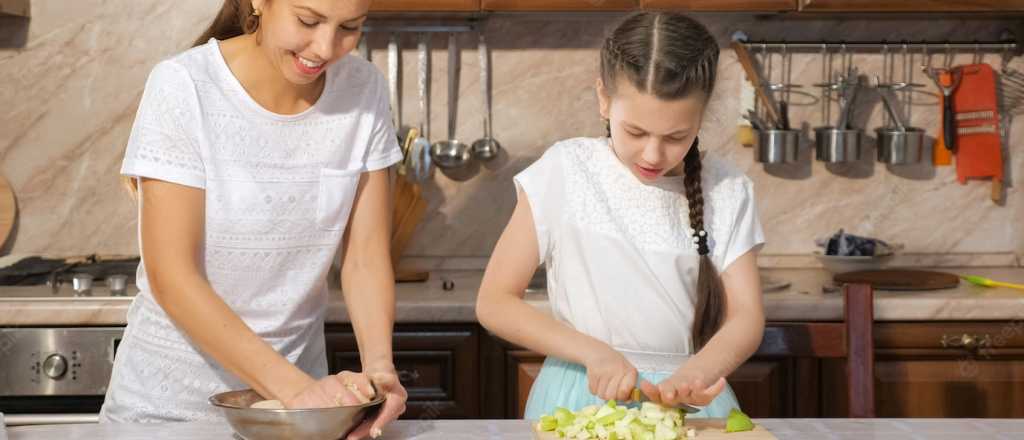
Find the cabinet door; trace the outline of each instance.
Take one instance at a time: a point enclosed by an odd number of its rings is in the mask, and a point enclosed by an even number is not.
[[[29,0],[0,0],[0,17],[7,15],[29,17],[31,9]]]
[[[486,11],[628,11],[638,7],[637,0],[602,0],[598,1],[590,0],[482,0],[482,9]]]
[[[528,350],[513,350],[508,353],[510,382],[508,386],[508,395],[514,399],[510,404],[510,408],[515,408],[514,418],[520,419],[524,416],[526,404],[533,384],[542,367],[544,360],[544,356]]]
[[[408,409],[402,418],[419,419],[448,418],[474,418],[479,416],[479,391],[477,355],[478,338],[475,327],[447,326],[402,326],[395,329],[393,341],[394,361],[401,382],[409,392]],[[329,369],[332,374],[342,370],[361,371],[361,365],[355,337],[348,326],[331,327],[327,330],[327,350]]]
[[[372,12],[476,12],[480,10],[480,0],[372,0],[370,10]]]
[[[789,359],[774,359],[752,358],[735,370],[727,379],[735,394],[743,411],[751,417],[764,418],[773,418],[792,417],[793,376],[794,368],[793,361]]]
[[[793,11],[797,9],[797,0],[641,0],[641,7],[646,9],[697,11],[767,12],[782,11]]]
[[[800,11],[868,12],[987,12],[1010,11],[1024,11],[1024,0],[901,0],[897,1],[887,0],[800,0]]]
[[[1024,417],[1024,361],[1024,322],[938,322],[934,323],[876,323],[876,352],[875,375],[876,412],[878,417],[946,417],[1015,418]],[[846,412],[846,392],[844,366],[840,360],[826,360],[822,366],[822,409],[824,417],[842,417]]]
[[[1013,359],[982,358],[949,356],[938,358],[928,356],[919,358],[904,355],[893,358],[876,358],[875,375],[876,413],[878,417],[951,418],[1024,418],[1024,380],[1024,356]],[[828,390],[822,398],[823,417],[842,417],[847,414],[844,364],[830,360],[822,364],[822,389]]]
[[[787,359],[752,359],[741,366],[728,377],[729,384],[736,394],[742,408],[750,417],[770,418],[791,417],[794,363]],[[516,410],[514,418],[522,418],[532,385],[540,371],[544,360],[543,356],[527,350],[513,350],[508,352],[509,366],[509,375],[508,393],[512,400],[509,405]]]

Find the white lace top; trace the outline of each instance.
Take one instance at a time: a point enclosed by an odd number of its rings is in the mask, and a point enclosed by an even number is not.
[[[696,301],[695,288],[698,269],[698,255],[692,232],[682,176],[664,177],[651,186],[641,182],[617,158],[605,138],[575,138],[556,143],[535,163],[514,178],[527,197],[534,218],[541,260],[547,267],[548,294],[555,318],[624,352],[692,354],[691,330]],[[703,158],[702,182],[705,201],[705,221],[712,261],[723,272],[736,259],[765,241],[756,210],[751,180],[733,167],[716,158]]]
[[[361,173],[390,166],[401,158],[389,113],[386,83],[373,65],[351,55],[327,67],[324,92],[315,104],[299,115],[278,115],[263,108],[248,95],[227,66],[214,39],[158,64],[150,74],[129,141],[122,169],[124,175],[157,179],[206,190],[204,271],[214,290],[254,331],[288,359],[316,378],[327,374],[322,324],[327,302],[326,275],[346,227]],[[149,422],[207,419],[221,417],[206,401],[213,393],[248,387],[200,350],[178,329],[152,297],[144,262],[138,267],[137,281],[140,292],[130,307],[126,332],[117,355],[100,420]]]

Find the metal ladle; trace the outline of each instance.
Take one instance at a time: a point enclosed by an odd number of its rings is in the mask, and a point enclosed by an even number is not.
[[[418,73],[417,77],[418,101],[421,118],[420,120],[419,135],[413,142],[409,152],[410,158],[410,166],[414,182],[424,182],[430,177],[431,158],[430,154],[431,146],[429,141],[430,135],[429,99],[428,86],[430,82],[430,67],[429,34],[421,34],[418,44]]]
[[[434,143],[431,147],[431,155],[434,163],[440,168],[446,170],[455,170],[460,169],[468,165],[472,159],[471,152],[469,146],[455,139],[455,119],[457,107],[457,75],[458,63],[457,59],[458,53],[456,37],[455,33],[450,33],[448,43],[448,139]]]
[[[405,139],[409,136],[411,127],[403,125],[402,116],[402,103],[400,86],[401,66],[401,50],[399,46],[399,36],[396,34],[391,34],[388,44],[388,70],[389,92],[390,106],[393,113],[394,123],[396,134],[399,140],[399,145],[406,145]]]
[[[482,95],[484,103],[483,120],[483,137],[472,144],[472,152],[474,157],[482,161],[489,161],[495,158],[500,151],[501,147],[497,140],[492,137],[491,116],[491,96],[489,84],[490,82],[490,66],[488,52],[484,36],[482,32],[479,37],[479,43],[478,50],[481,73],[480,79]]]
[[[840,109],[839,116],[835,127],[829,126],[815,128],[816,140],[816,158],[820,161],[831,163],[840,163],[860,160],[862,153],[861,142],[862,130],[850,126],[849,118],[860,86],[857,68],[849,67],[844,76],[839,77],[838,89]]]
[[[895,97],[892,91],[893,85],[880,84],[880,79],[876,76],[874,82],[888,114],[895,127],[881,127],[876,129],[878,141],[878,161],[895,165],[911,164],[921,162],[923,154],[924,136],[924,130],[919,128],[906,126],[900,115],[896,111]]]

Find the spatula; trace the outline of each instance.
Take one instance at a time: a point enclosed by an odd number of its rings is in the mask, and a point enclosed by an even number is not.
[[[986,287],[1003,287],[1015,289],[1024,290],[1024,285],[1018,284],[995,281],[985,277],[969,275],[962,275],[961,278],[975,285]]]

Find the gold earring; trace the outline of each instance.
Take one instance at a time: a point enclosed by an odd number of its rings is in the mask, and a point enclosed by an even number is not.
[[[262,14],[261,10],[259,9],[254,9],[252,13],[252,15],[256,17],[260,17]]]

